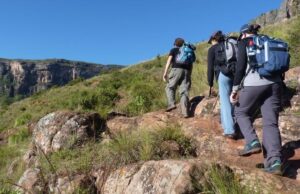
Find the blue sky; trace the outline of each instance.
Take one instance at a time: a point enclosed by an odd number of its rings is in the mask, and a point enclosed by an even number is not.
[[[0,57],[16,59],[35,59],[60,58],[105,64],[114,64],[129,65],[153,58],[159,54],[162,55],[168,53],[176,37],[181,37],[191,42],[196,43],[207,39],[213,31],[220,29],[225,32],[238,31],[241,25],[258,16],[262,13],[279,7],[283,0],[163,0],[0,0],[0,21],[1,25],[0,34]]]

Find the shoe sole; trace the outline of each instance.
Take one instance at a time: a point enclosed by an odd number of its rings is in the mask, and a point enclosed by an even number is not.
[[[176,107],[172,107],[172,108],[165,109],[167,110],[164,112],[169,112],[175,109],[176,109]]]
[[[253,154],[260,153],[261,152],[261,148],[254,148],[256,149],[252,149],[251,151],[244,153],[240,153],[239,151],[238,155],[241,156],[249,156]]]

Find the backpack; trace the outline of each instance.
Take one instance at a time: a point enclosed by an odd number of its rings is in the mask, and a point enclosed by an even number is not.
[[[194,61],[195,63],[196,57],[194,51],[195,49],[196,51],[196,47],[193,45],[189,43],[184,43],[184,44],[181,48],[180,46],[179,52],[176,57],[176,63],[181,64],[188,64],[188,65],[193,63]]]
[[[247,47],[246,47],[249,64],[251,68],[250,69],[256,70],[260,76],[265,77],[269,77],[275,75],[281,75],[289,69],[290,57],[289,53],[288,44],[282,40],[273,38],[265,35],[258,35],[253,37],[253,39],[249,41]]]
[[[237,47],[238,42],[236,38],[234,37],[226,37],[224,42],[219,43],[219,46],[217,47],[215,55],[217,64],[219,66],[219,70],[224,74],[228,76],[232,76],[234,75],[237,61],[238,45]]]

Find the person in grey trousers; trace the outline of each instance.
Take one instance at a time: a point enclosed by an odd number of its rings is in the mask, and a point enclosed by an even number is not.
[[[263,136],[262,143],[264,151],[264,170],[269,173],[281,175],[282,173],[281,135],[278,126],[278,121],[281,102],[281,88],[282,80],[280,75],[276,75],[266,78],[259,75],[257,71],[250,69],[247,53],[247,49],[251,45],[253,45],[253,41],[252,37],[256,35],[260,27],[259,25],[252,25],[246,24],[241,27],[241,40],[238,46],[239,52],[236,72],[234,78],[232,92],[230,97],[230,101],[235,104],[235,116],[242,133],[245,138],[246,146],[245,144],[244,149],[239,151],[239,156],[247,156],[252,154],[261,152],[261,145],[257,135],[253,126],[253,115],[259,107],[260,108],[263,122]],[[242,89],[238,91],[241,82],[243,85]]]
[[[176,92],[177,87],[179,86],[180,101],[182,114],[184,118],[188,118],[190,116],[189,113],[189,92],[191,85],[191,76],[193,65],[192,63],[186,64],[179,63],[176,61],[176,57],[180,54],[180,47],[182,47],[184,43],[184,39],[180,38],[176,38],[174,44],[174,48],[171,49],[167,60],[163,76],[163,81],[167,83],[165,90],[168,102],[168,106],[166,110],[168,112],[176,108],[175,94]],[[168,74],[168,70],[171,65],[171,69],[169,73]]]

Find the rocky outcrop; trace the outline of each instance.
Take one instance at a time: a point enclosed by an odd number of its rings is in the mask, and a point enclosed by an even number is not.
[[[64,85],[73,80],[80,78],[86,79],[98,75],[102,72],[114,68],[120,68],[120,66],[114,65],[103,65],[72,61],[60,59],[56,60],[42,60],[38,61],[24,60],[12,60],[0,59],[0,95],[7,95],[11,97],[18,96],[26,96],[31,95],[35,93],[49,88],[53,86],[60,86]]]
[[[182,193],[196,193],[196,192],[192,184],[191,175],[192,171],[196,168],[194,164],[187,161],[165,160],[163,161],[150,161],[146,162],[138,169],[135,165],[119,169],[111,173],[103,187],[103,193],[111,194],[118,193],[128,194],[135,193],[153,194],[160,193],[167,193],[171,194]]]
[[[300,0],[284,0],[281,5],[279,9],[268,12],[263,14],[254,20],[253,22],[261,25],[264,26],[287,20],[300,14]]]
[[[104,130],[104,122],[98,114],[83,114],[68,112],[55,112],[47,115],[40,120],[35,127],[33,131],[33,144],[42,151],[46,154],[65,148],[71,148],[75,145],[79,145],[90,139],[95,138],[95,139],[99,138],[100,133]]]

